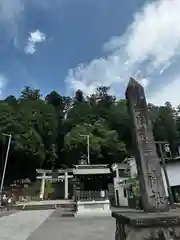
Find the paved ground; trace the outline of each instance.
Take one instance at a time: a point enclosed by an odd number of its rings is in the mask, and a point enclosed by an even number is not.
[[[0,210],[0,219],[2,217],[11,215],[17,212],[18,211],[10,211]]]
[[[39,211],[30,211],[12,212],[12,214],[0,217],[0,239],[3,240],[86,240],[114,240],[115,230],[115,221],[110,217],[100,217],[78,218],[60,218],[57,210],[43,210]]]

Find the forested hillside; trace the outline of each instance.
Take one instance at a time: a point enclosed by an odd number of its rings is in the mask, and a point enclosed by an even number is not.
[[[132,154],[132,148],[131,125],[127,111],[126,104],[126,99],[116,100],[115,96],[110,96],[108,87],[99,87],[94,94],[85,98],[83,92],[78,90],[73,98],[65,96],[61,96],[58,92],[54,91],[48,94],[44,99],[41,95],[40,90],[26,86],[22,91],[18,99],[13,96],[9,96],[5,99],[0,101],[0,130],[1,172],[3,167],[8,138],[2,135],[2,133],[12,134],[11,150],[9,155],[6,179],[11,180],[23,178],[32,178],[36,168],[51,168],[70,167],[78,161],[82,156],[87,156],[87,144],[86,139],[83,135],[89,135],[90,141],[90,157],[91,163],[104,163],[111,164],[116,161],[120,162],[127,156]],[[161,140],[168,141],[171,145],[172,154],[176,155],[176,146],[180,140],[180,108],[174,109],[168,101],[164,106],[156,106],[149,104],[150,117],[153,123],[153,128],[156,140]]]

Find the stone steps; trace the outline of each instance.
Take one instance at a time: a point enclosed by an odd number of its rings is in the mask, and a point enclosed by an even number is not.
[[[17,206],[13,206],[10,211],[10,212],[15,211],[33,211],[38,210],[36,211],[43,210],[56,210],[53,213],[53,217],[55,216],[56,218],[67,217],[71,217],[71,218],[75,216],[75,209],[77,208],[70,206],[56,206],[52,204],[50,206],[50,204],[48,205],[31,205]]]
[[[11,209],[14,210],[23,211],[40,210],[51,210],[56,209],[62,217],[63,216],[67,217],[69,216],[73,217],[76,210],[76,204],[72,203],[68,203],[70,204],[34,204],[32,205],[28,204],[12,206]]]
[[[63,217],[74,217],[75,215],[75,210],[73,209],[65,209],[59,208],[57,209],[56,209],[52,215],[52,216],[56,218]]]

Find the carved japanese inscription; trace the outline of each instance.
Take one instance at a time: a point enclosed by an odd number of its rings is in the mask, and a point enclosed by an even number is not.
[[[148,115],[148,110],[143,87],[136,81],[131,78],[126,92],[126,96],[128,105],[129,112],[132,120],[133,127],[133,131],[134,149],[140,184],[143,208],[147,212],[164,212],[169,210],[167,196],[166,198],[165,190],[162,177],[160,164],[156,150],[156,147],[154,142],[154,138],[152,130],[152,125]]]

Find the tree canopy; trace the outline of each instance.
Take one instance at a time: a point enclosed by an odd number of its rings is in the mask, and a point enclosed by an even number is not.
[[[122,99],[116,100],[115,96],[111,95],[108,87],[104,86],[97,88],[93,95],[85,96],[81,90],[77,90],[74,97],[63,96],[55,91],[50,92],[44,99],[40,90],[25,86],[19,97],[11,95],[0,101],[0,150],[1,156],[0,172],[2,172],[8,139],[3,133],[12,134],[12,140],[8,162],[6,179],[10,182],[21,178],[34,178],[36,168],[59,168],[63,166],[71,167],[76,164],[82,156],[87,156],[87,135],[89,136],[90,162],[94,164],[111,164],[115,162],[122,162],[126,156],[132,156],[132,147],[131,124],[126,105],[126,100]],[[169,141],[173,156],[177,154],[177,145],[180,140],[180,106],[176,110],[168,101],[162,106],[155,106],[151,104],[148,105],[150,117],[153,124],[153,129],[156,141]]]

